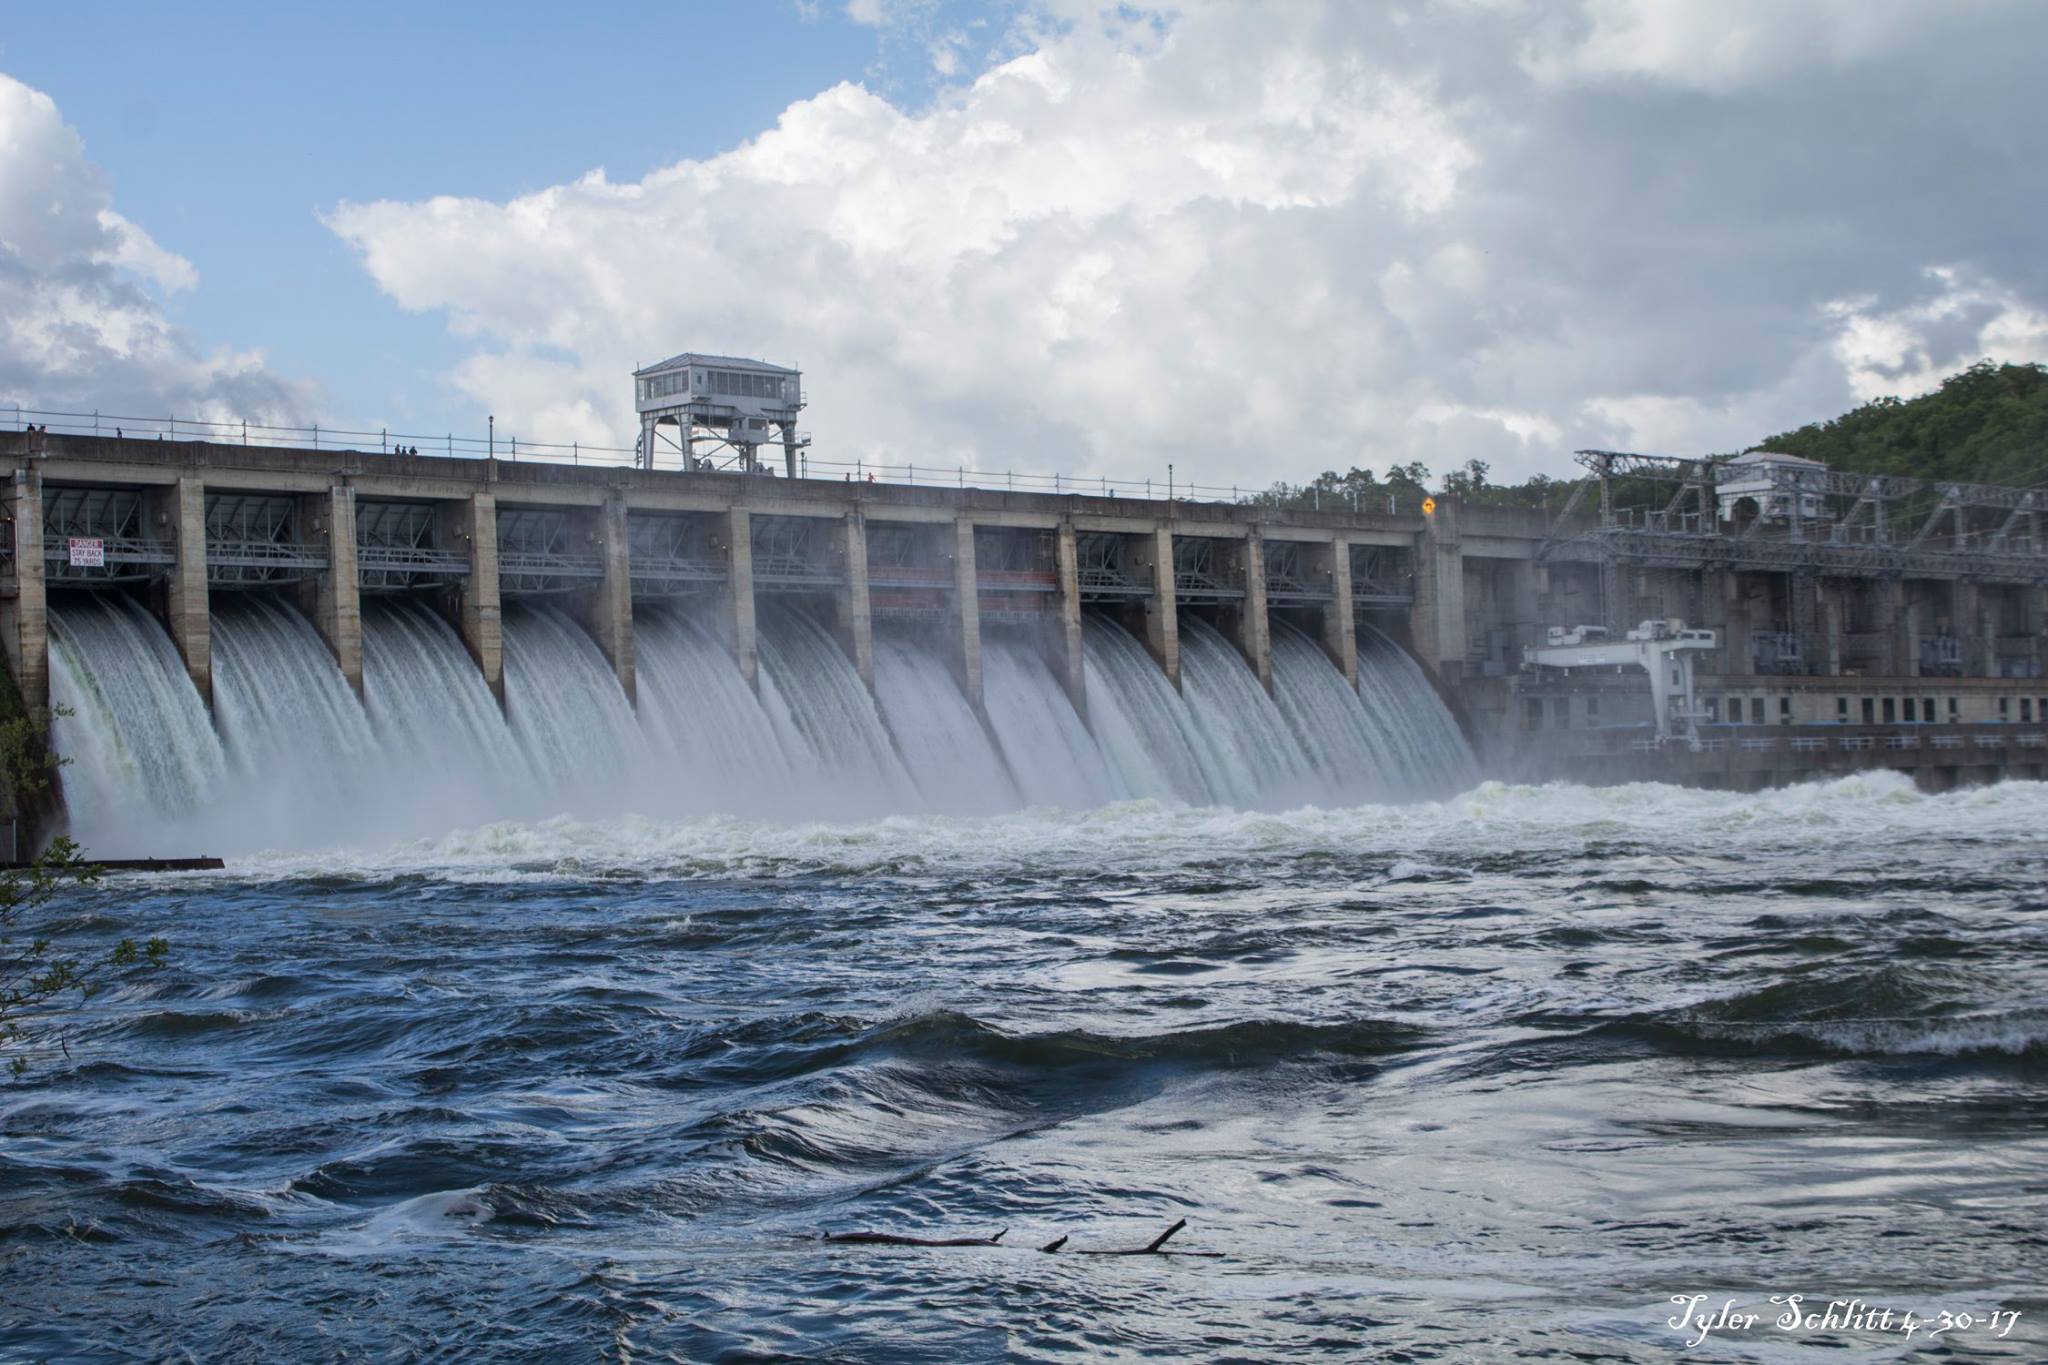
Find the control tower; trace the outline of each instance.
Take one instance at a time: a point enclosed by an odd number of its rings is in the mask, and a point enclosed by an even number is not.
[[[735,466],[747,472],[759,472],[758,446],[779,442],[783,446],[787,476],[797,476],[797,450],[809,442],[796,431],[797,414],[802,408],[800,371],[752,359],[684,352],[635,372],[636,402],[641,428],[637,451],[640,467],[654,469],[658,439],[672,444],[685,470]]]

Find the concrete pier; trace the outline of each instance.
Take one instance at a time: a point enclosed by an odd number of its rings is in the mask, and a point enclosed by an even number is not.
[[[1457,510],[1446,499],[1427,520],[1417,550],[1415,595],[1411,623],[1416,657],[1441,686],[1454,686],[1461,681],[1469,648],[1464,593],[1464,571]]]
[[[212,705],[209,594],[206,556],[205,489],[199,477],[180,477],[159,495],[158,516],[167,523],[177,562],[164,581],[166,627],[203,702]]]
[[[578,595],[577,614],[581,623],[605,656],[629,702],[636,696],[630,573],[630,539],[627,504],[623,495],[613,490],[589,519],[603,563],[604,576],[597,586]]]
[[[1334,542],[1313,546],[1308,561],[1312,573],[1328,577],[1332,592],[1331,602],[1320,612],[1319,640],[1324,650],[1355,691],[1358,685],[1357,639],[1350,555],[1347,546]]]
[[[979,711],[983,700],[980,626],[980,599],[973,520],[966,518],[955,520],[952,548],[954,578],[953,587],[952,637],[955,667],[963,689],[972,705]]]
[[[726,510],[724,535],[727,545],[727,579],[722,598],[722,626],[742,676],[750,688],[758,688],[758,647],[753,575],[753,552],[751,514],[745,506],[733,506]]]
[[[1883,633],[1888,648],[1884,651],[1888,665],[1887,671],[1895,676],[1916,676],[1919,671],[1919,636],[1916,617],[1916,605],[1910,598],[1902,579],[1892,578],[1883,582],[1886,628]]]
[[[324,493],[301,496],[298,510],[301,526],[326,548],[329,568],[308,584],[301,585],[300,598],[302,607],[336,658],[337,664],[352,690],[360,697],[363,689],[362,631],[354,490],[338,482]]]
[[[1236,643],[1250,665],[1262,688],[1270,694],[1273,687],[1270,622],[1266,589],[1266,567],[1264,541],[1255,524],[1237,551],[1241,558],[1241,577],[1246,596],[1234,615],[1234,632]]]
[[[1980,585],[1967,579],[1956,583],[1955,631],[1961,637],[1962,651],[1961,666],[1965,673],[1972,675],[1990,675],[1995,661],[1992,654],[1988,615],[1983,605],[1983,596]]]
[[[1167,523],[1158,526],[1142,539],[1134,556],[1134,566],[1141,575],[1149,575],[1150,596],[1144,603],[1144,643],[1177,691],[1181,685],[1178,613],[1172,526]]]
[[[1754,657],[1750,634],[1750,610],[1746,588],[1741,574],[1732,572],[1722,576],[1722,625],[1721,671],[1729,676],[1753,673]]]
[[[1063,519],[1055,531],[1054,550],[1057,587],[1057,624],[1053,629],[1055,670],[1069,699],[1085,722],[1088,717],[1084,664],[1084,645],[1076,531],[1071,519]]]
[[[8,510],[11,521],[11,544],[15,566],[15,592],[11,598],[0,599],[0,624],[3,628],[8,667],[24,707],[32,712],[49,705],[48,648],[41,474],[35,466],[16,468],[8,484]]]
[[[872,690],[874,683],[873,630],[865,517],[858,509],[847,513],[843,519],[841,557],[843,561],[844,582],[838,596],[834,633],[846,651],[863,683]]]
[[[467,551],[470,571],[458,590],[457,622],[462,641],[477,664],[489,689],[502,705],[504,699],[502,626],[495,494],[479,492],[459,504],[454,531],[459,543],[453,547]]]

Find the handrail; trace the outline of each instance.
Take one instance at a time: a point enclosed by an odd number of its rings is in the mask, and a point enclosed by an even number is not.
[[[419,458],[485,459],[631,468],[637,463],[637,447],[580,442],[540,441],[493,433],[483,437],[361,429],[321,425],[293,426],[243,421],[35,409],[17,406],[0,410],[0,425],[11,415],[13,432],[22,433],[30,424],[55,435],[162,439],[248,446],[391,454],[416,450]],[[1169,470],[1166,477],[1120,478],[1113,476],[982,469],[960,462],[951,465],[823,459],[804,450],[799,453],[801,479],[1093,496],[1139,500],[1245,504],[1266,490],[1255,487],[1207,485],[1177,479]],[[1404,506],[1396,496],[1373,496],[1368,505],[1353,497],[1347,510],[1419,514],[1419,505]],[[759,477],[781,477],[765,462]]]

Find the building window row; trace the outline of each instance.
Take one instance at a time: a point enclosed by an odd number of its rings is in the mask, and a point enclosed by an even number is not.
[[[644,378],[640,382],[640,398],[647,400],[683,393],[790,401],[794,396],[793,381],[783,377],[758,373],[715,370],[679,371]]]

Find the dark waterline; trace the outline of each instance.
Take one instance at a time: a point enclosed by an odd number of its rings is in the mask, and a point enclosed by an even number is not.
[[[727,820],[493,826],[376,855],[276,855],[216,875],[122,882],[69,903],[92,936],[171,932],[174,966],[95,1002],[71,1052],[0,1095],[0,1348],[22,1358],[1076,1359],[1109,1357],[1670,1360],[1669,1295],[1850,1297],[1926,1311],[2021,1309],[2009,1336],[1755,1338],[1725,1347],[1747,1358],[1835,1343],[1828,1359],[2042,1358],[2048,1137],[2048,788],[2029,783],[1929,798],[1882,777],[1750,797],[1660,789],[1483,789],[1440,804],[1260,816],[1135,803],[1079,814],[792,827]],[[980,1235],[1006,1226],[1002,1248],[828,1247],[811,1239],[827,1229]],[[1138,1245],[1185,1216],[1177,1245],[1218,1259],[1046,1257],[1028,1249],[1066,1233],[1073,1247]]]

